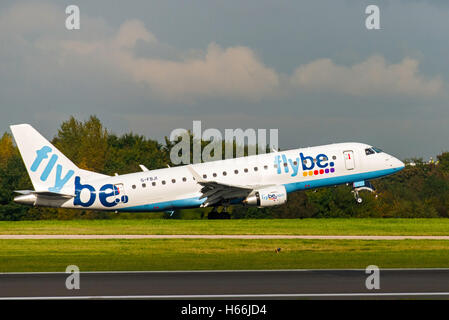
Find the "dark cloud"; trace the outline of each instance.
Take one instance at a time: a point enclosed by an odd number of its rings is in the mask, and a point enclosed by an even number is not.
[[[308,1],[242,1],[202,1],[134,1],[132,5],[119,1],[79,1],[82,22],[80,31],[67,31],[64,27],[64,8],[60,2],[34,2],[8,1],[0,3],[0,95],[1,99],[0,126],[4,131],[12,123],[30,122],[50,137],[55,133],[59,123],[73,114],[83,119],[94,113],[114,132],[132,131],[147,134],[159,139],[179,127],[191,128],[191,120],[203,120],[205,127],[280,128],[280,147],[292,147],[353,140],[376,144],[401,157],[430,156],[449,148],[449,126],[444,124],[449,120],[447,86],[449,79],[449,46],[445,30],[449,29],[449,9],[442,1],[380,1],[382,30],[368,32],[364,27],[364,8],[369,2],[339,1]]]

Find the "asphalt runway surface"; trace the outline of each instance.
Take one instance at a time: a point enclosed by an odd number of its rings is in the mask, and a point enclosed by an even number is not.
[[[380,289],[367,290],[365,283],[369,275],[363,270],[285,270],[263,271],[203,271],[139,272],[80,272],[80,290],[67,290],[66,279],[71,274],[61,273],[0,273],[0,299],[168,299],[336,299],[389,299],[406,298],[449,299],[449,269],[380,269]]]

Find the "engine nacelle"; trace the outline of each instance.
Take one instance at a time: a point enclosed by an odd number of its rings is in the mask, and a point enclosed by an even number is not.
[[[274,206],[281,205],[287,202],[287,194],[286,190],[284,186],[270,186],[272,187],[267,187],[259,189],[253,190],[243,201],[244,205],[263,207],[269,207]]]

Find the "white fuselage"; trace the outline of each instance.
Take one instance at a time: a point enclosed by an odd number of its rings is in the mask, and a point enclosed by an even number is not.
[[[261,186],[283,185],[288,192],[369,180],[395,173],[405,167],[402,162],[391,155],[378,151],[367,154],[370,146],[362,143],[341,143],[286,151],[190,165],[205,181],[213,181],[224,184],[254,188]],[[201,199],[201,187],[192,174],[187,165],[160,169],[116,176],[85,182],[82,178],[72,177],[61,192],[68,194],[75,194],[75,198],[58,203],[58,207],[120,211],[166,211],[175,209],[199,207],[206,199]],[[235,199],[231,203],[241,203],[242,199]]]

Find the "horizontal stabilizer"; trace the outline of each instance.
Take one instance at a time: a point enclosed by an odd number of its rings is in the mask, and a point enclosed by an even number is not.
[[[51,197],[60,198],[64,198],[69,199],[75,197],[75,195],[65,194],[47,191],[43,191],[25,190],[16,190],[15,192],[20,194],[23,195],[31,195],[29,194],[40,196]]]

